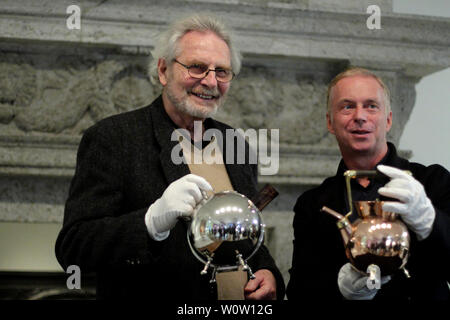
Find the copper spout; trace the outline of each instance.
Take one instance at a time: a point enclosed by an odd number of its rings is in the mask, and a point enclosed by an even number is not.
[[[346,246],[348,242],[351,237],[353,232],[353,228],[349,221],[347,217],[342,215],[339,213],[325,206],[323,206],[321,210],[322,211],[327,213],[338,219],[337,225],[340,231],[344,244]]]
[[[337,212],[325,206],[323,206],[321,210],[322,211],[323,211],[333,216],[337,219],[340,220],[344,219],[344,216]]]

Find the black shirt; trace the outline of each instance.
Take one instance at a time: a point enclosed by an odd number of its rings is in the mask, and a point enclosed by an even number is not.
[[[344,243],[336,225],[337,219],[321,211],[321,207],[325,206],[343,214],[347,213],[345,178],[343,174],[345,170],[342,162],[336,175],[325,180],[321,185],[302,194],[298,199],[294,209],[295,215],[293,224],[294,232],[294,248],[289,283],[287,289],[287,295],[289,300],[298,300],[336,301],[343,300],[337,284],[337,279],[340,268],[349,261],[346,257]],[[412,172],[414,178],[422,184],[435,209],[436,215],[432,231],[426,239],[418,241],[413,231],[410,230],[411,239],[409,260],[406,266],[412,278],[407,279],[401,269],[397,271],[389,282],[382,286],[375,297],[376,300],[388,300],[392,301],[407,300],[450,300],[450,291],[447,283],[450,279],[450,202],[450,173],[444,168],[438,165],[424,166],[398,157],[394,145],[388,143],[389,152],[382,162],[387,165]],[[369,189],[361,189],[355,184],[355,197],[371,196],[378,186],[372,183]]]

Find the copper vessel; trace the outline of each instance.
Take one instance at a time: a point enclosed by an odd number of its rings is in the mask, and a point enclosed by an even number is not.
[[[355,269],[362,273],[367,274],[367,268],[373,264],[379,267],[382,275],[391,275],[399,269],[403,270],[408,278],[409,274],[405,267],[409,257],[410,237],[408,230],[404,223],[398,218],[396,213],[383,211],[382,206],[385,201],[376,200],[374,201],[352,201],[350,179],[360,177],[374,177],[380,173],[376,171],[367,171],[349,170],[344,173],[346,179],[347,193],[350,210],[345,216],[324,206],[322,210],[338,219],[337,225],[341,233],[344,243],[347,257]],[[358,217],[352,224],[348,218],[355,209]]]

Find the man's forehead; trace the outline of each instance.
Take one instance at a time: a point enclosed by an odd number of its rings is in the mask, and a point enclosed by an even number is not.
[[[373,100],[375,101],[383,98],[383,93],[384,89],[376,79],[372,77],[356,75],[356,76],[345,77],[345,78],[339,80],[332,89],[333,96],[339,96],[339,100],[345,99],[346,95],[348,100],[351,96],[359,97],[364,96],[364,100]]]
[[[229,64],[231,59],[230,54],[230,50],[226,42],[215,33],[211,31],[190,31],[181,38],[179,42],[178,55],[187,57],[194,59],[200,56],[205,56],[202,58],[210,57],[214,56],[214,58],[221,60],[221,63]]]
[[[351,104],[355,103],[360,102],[364,103],[365,105],[370,104],[383,104],[383,99],[380,97],[368,97],[363,99],[359,99],[352,97],[344,97],[334,102],[338,105],[341,104]]]
[[[222,38],[212,31],[208,30],[206,31],[190,31],[186,33],[181,37],[179,41],[180,49],[191,47],[202,47],[209,48],[210,44],[215,44],[215,46],[219,46],[221,49],[225,48],[229,49],[227,44]]]
[[[336,83],[335,87],[338,86],[350,85],[355,85],[363,83],[364,84],[369,85],[369,84],[379,88],[382,89],[382,88],[379,82],[373,77],[366,75],[351,75],[353,76],[348,76],[341,79]]]

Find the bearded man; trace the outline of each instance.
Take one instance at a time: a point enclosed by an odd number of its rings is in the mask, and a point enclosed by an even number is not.
[[[162,85],[162,94],[149,106],[102,120],[86,131],[79,147],[76,169],[65,208],[64,223],[56,244],[56,256],[65,270],[68,265],[78,265],[82,272],[97,272],[97,297],[117,299],[188,300],[204,300],[225,299],[230,296],[210,284],[211,275],[200,275],[204,265],[197,260],[190,250],[187,240],[187,225],[180,217],[190,217],[205,192],[234,190],[251,198],[256,194],[257,164],[216,163],[174,164],[171,152],[182,142],[172,139],[174,130],[183,129],[190,134],[188,143],[197,142],[199,136],[194,133],[194,122],[199,121],[203,131],[212,128],[224,133],[231,127],[210,118],[223,104],[233,78],[241,68],[240,54],[233,45],[230,32],[219,20],[209,16],[196,15],[174,23],[161,37],[153,53],[150,69],[151,81]],[[234,288],[245,299],[284,299],[284,281],[266,247],[262,247],[248,262],[255,275],[253,280],[244,279]],[[223,159],[227,148],[221,148]],[[223,146],[234,141],[224,141]],[[182,154],[189,153],[190,146]]]

